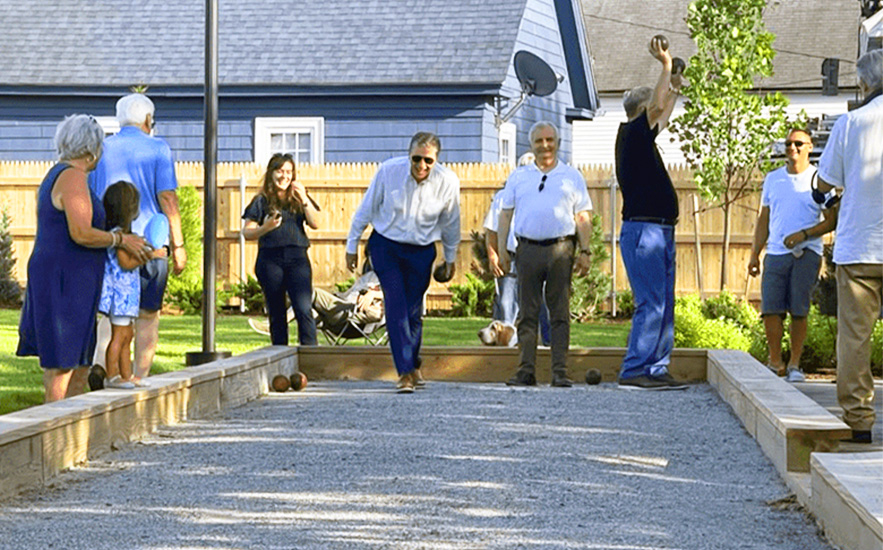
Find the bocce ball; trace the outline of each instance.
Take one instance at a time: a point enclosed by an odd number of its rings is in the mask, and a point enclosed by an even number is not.
[[[291,385],[288,377],[282,374],[277,374],[272,380],[271,384],[273,388],[276,392],[285,392],[289,389]]]
[[[661,49],[665,51],[669,49],[669,42],[666,36],[661,34],[660,34],[653,36],[653,40],[655,40],[659,41]]]
[[[307,386],[308,381],[306,375],[301,372],[296,372],[291,375],[290,380],[290,384],[294,391],[299,391],[303,389]]]
[[[597,369],[589,369],[586,373],[585,379],[587,384],[592,385],[596,385],[600,383],[602,379],[601,372]]]

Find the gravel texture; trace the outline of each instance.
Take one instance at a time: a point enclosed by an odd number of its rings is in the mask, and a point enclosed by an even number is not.
[[[18,549],[377,549],[712,549],[829,549],[808,517],[785,499],[789,492],[759,448],[711,388],[701,384],[679,392],[639,392],[620,390],[613,384],[567,389],[537,388],[517,389],[485,384],[433,383],[412,395],[396,395],[388,382],[311,382],[306,391],[272,395],[212,419],[173,426],[61,476],[52,486],[0,504],[0,549]]]

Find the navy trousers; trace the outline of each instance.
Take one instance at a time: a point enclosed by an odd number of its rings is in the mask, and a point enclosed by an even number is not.
[[[312,313],[312,270],[306,248],[293,246],[260,248],[256,261],[255,273],[264,293],[270,325],[271,341],[272,345],[288,345],[289,339],[285,296],[287,292],[293,308],[298,328],[298,341],[300,345],[317,345],[316,325]]]
[[[397,372],[401,375],[412,372],[418,366],[422,335],[423,298],[429,286],[433,263],[436,256],[435,244],[431,244],[423,246],[401,243],[393,241],[374,231],[369,239],[372,263],[381,285],[384,298],[387,330],[392,355]]]

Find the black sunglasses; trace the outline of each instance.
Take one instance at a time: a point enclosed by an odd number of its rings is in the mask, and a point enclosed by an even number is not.
[[[545,186],[545,183],[548,176],[547,175],[543,175],[541,179],[541,181],[538,188],[538,192],[542,192]]]
[[[801,147],[808,144],[808,142],[801,141],[797,140],[793,141],[787,140],[784,143],[786,148],[792,145],[799,149]]]
[[[414,164],[418,164],[422,160],[427,166],[431,166],[435,161],[435,159],[431,157],[427,157],[418,155],[411,156],[411,160]]]

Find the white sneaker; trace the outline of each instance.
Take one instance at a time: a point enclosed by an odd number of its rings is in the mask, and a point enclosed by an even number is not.
[[[804,375],[800,369],[796,367],[788,367],[787,373],[785,379],[788,382],[805,382],[806,380]]]
[[[122,389],[130,390],[136,388],[135,384],[129,381],[125,381],[121,379],[122,378],[118,375],[108,380],[105,384],[105,388]]]

